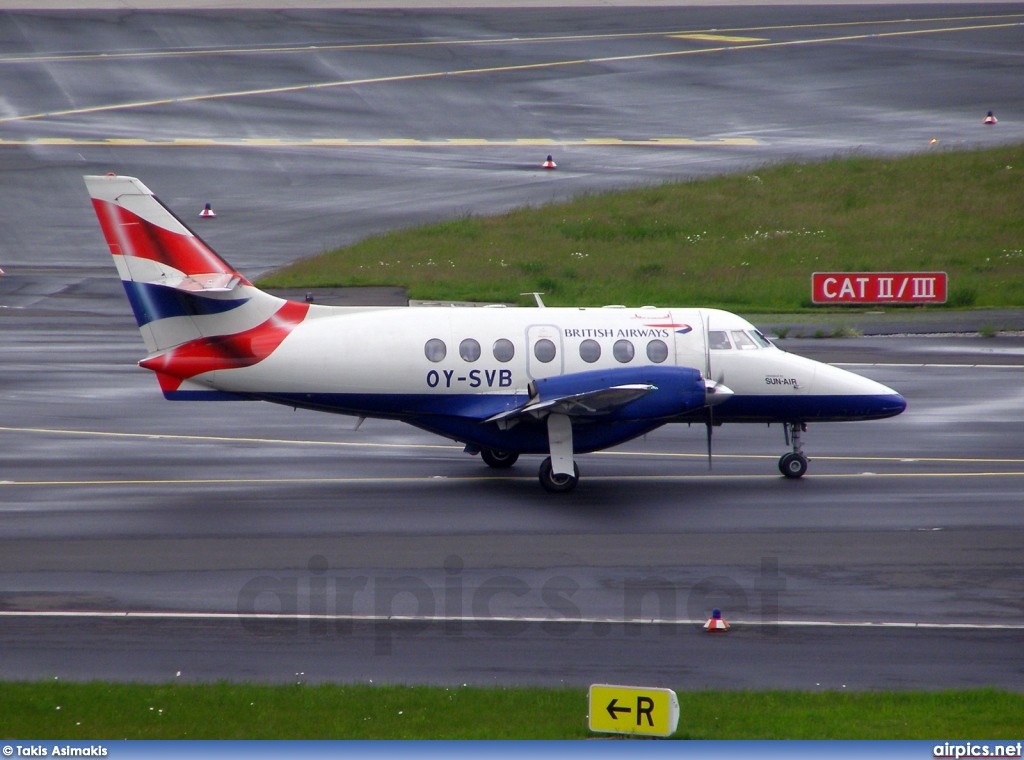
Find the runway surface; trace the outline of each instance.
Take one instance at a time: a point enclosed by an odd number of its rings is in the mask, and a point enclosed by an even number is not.
[[[1021,338],[886,338],[782,342],[784,348],[842,364],[900,390],[911,405],[903,416],[883,422],[811,426],[806,442],[812,472],[795,484],[778,477],[781,429],[737,426],[716,430],[714,470],[708,473],[702,428],[669,427],[611,452],[581,456],[582,484],[565,499],[541,492],[530,457],[505,474],[489,470],[454,444],[393,423],[353,420],[248,403],[165,403],[149,373],[134,366],[144,351],[87,200],[80,175],[110,170],[137,175],[187,220],[210,200],[221,215],[200,233],[247,276],[393,226],[539,203],[579,192],[847,151],[902,152],[938,145],[981,145],[1023,137],[1020,5],[914,6],[799,8],[538,10],[159,14],[134,12],[0,13],[4,98],[0,118],[0,268],[0,554],[0,678],[224,679],[573,684],[631,679],[679,688],[928,688],[1024,684],[1024,544]],[[698,625],[718,605],[736,628],[725,638],[706,637]],[[1001,117],[996,130],[979,125],[990,108]],[[555,151],[558,172],[536,168]]]

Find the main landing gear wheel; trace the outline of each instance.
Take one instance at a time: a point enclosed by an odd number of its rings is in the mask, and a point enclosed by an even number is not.
[[[806,473],[808,466],[808,460],[801,454],[791,452],[782,456],[779,461],[779,469],[784,476],[791,479],[799,479]]]
[[[483,461],[490,467],[500,469],[508,468],[514,465],[520,456],[517,452],[511,452],[482,448],[480,454]]]
[[[550,457],[543,459],[539,471],[539,479],[541,484],[544,489],[550,492],[568,492],[574,489],[578,483],[579,475],[579,467],[574,462],[574,475],[560,474],[554,474],[552,471],[552,465]]]

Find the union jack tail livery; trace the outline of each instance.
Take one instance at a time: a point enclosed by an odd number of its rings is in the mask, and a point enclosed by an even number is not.
[[[847,371],[782,351],[742,317],[715,309],[644,307],[546,308],[538,297],[536,308],[478,308],[338,307],[285,301],[257,289],[215,253],[136,178],[109,175],[85,177],[102,228],[148,349],[141,366],[154,372],[167,399],[251,399],[340,414],[399,420],[459,442],[493,469],[510,468],[523,453],[545,455],[538,472],[542,487],[553,492],[571,491],[579,480],[575,455],[615,446],[673,421],[705,425],[710,467],[712,429],[724,423],[782,423],[791,451],[780,458],[779,469],[786,478],[801,478],[809,465],[801,444],[807,423],[879,419],[901,414],[907,403],[895,390]]]
[[[159,201],[141,181],[131,177],[110,175],[84,177],[98,218],[149,353],[140,365],[154,371],[167,398],[225,398],[223,394],[212,388],[212,374],[218,370],[250,366],[264,359],[307,314],[308,306],[279,299],[255,288]]]

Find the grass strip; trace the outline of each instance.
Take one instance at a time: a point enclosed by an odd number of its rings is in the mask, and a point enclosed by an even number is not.
[[[0,683],[0,732],[4,739],[101,740],[134,739],[581,739],[590,736],[586,723],[587,694],[581,689],[501,688],[345,685],[167,684],[73,683],[68,682]],[[874,693],[820,692],[679,692],[681,717],[676,739],[879,739],[1018,740],[1024,721],[1024,695],[986,689],[966,691]]]
[[[766,166],[738,174],[580,197],[570,202],[516,210],[494,217],[469,217],[393,232],[294,263],[259,280],[262,287],[406,286],[411,298],[533,303],[519,293],[542,291],[547,305],[702,305],[741,311],[792,311],[810,308],[810,274],[815,271],[946,271],[949,275],[949,307],[1024,307],[1024,217],[1019,208],[1024,192],[1024,145],[960,152],[938,150],[902,158],[842,157],[823,162]]]

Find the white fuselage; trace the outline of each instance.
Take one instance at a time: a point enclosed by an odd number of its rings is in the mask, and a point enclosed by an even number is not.
[[[399,395],[525,394],[531,380],[607,368],[671,365],[696,368],[715,382],[727,385],[737,397],[884,396],[896,393],[881,384],[843,370],[782,351],[763,340],[749,321],[720,310],[639,308],[476,308],[454,307],[332,309],[313,306],[307,319],[296,327],[272,354],[255,366],[216,372],[193,380],[228,392]],[[705,340],[709,334],[720,338],[706,349]]]

